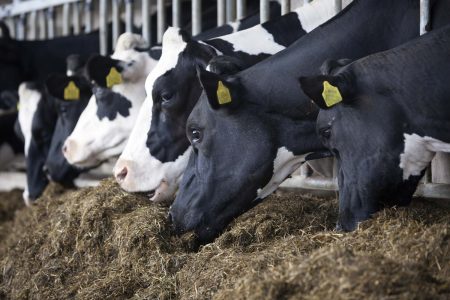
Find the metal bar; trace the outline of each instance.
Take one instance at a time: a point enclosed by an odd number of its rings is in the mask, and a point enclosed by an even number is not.
[[[115,48],[116,43],[121,32],[120,31],[120,1],[122,0],[113,0],[112,3],[112,47]]]
[[[45,11],[43,10],[42,9],[39,13],[38,17],[39,27],[39,39],[46,39],[47,35],[47,29],[45,17]]]
[[[147,40],[150,45],[151,43],[151,30],[150,11],[150,0],[142,0],[142,7],[141,11],[142,15],[142,36]]]
[[[37,13],[38,12],[34,11],[29,14],[29,20],[28,18],[29,24],[29,31],[28,38],[32,40],[38,39],[37,38],[37,26],[38,28],[37,19]]]
[[[108,30],[107,25],[108,25],[107,14],[107,0],[100,0],[99,11],[99,24],[100,44],[100,54],[105,55],[107,55],[108,50],[107,43]]]
[[[422,35],[426,33],[427,31],[427,26],[429,22],[430,4],[429,0],[420,0],[420,34]]]
[[[134,19],[133,6],[133,0],[126,0],[125,3],[125,10],[126,20],[125,18],[126,24],[126,32],[132,32],[133,30]]]
[[[246,16],[247,12],[246,11],[246,7],[247,1],[245,0],[237,0],[237,18],[238,20],[242,19]]]
[[[62,10],[62,32],[63,36],[65,36],[69,35],[70,31],[70,16],[69,18],[70,12],[70,4],[64,4]]]
[[[338,191],[338,185],[336,180],[327,178],[317,177],[293,176],[293,177],[284,181],[280,186],[286,188],[299,188],[306,189],[321,190]]]
[[[172,3],[172,26],[176,27],[180,27],[181,25],[181,1],[179,0],[173,0]]]
[[[46,10],[47,23],[48,37],[49,39],[53,39],[55,36],[55,22],[54,18],[55,18],[54,8],[52,7],[51,7]]]
[[[91,32],[92,30],[93,16],[92,18],[93,5],[92,0],[86,0],[84,4],[84,32],[87,33]]]
[[[269,0],[260,0],[260,23],[263,23],[269,20],[270,16],[269,4]]]
[[[227,22],[234,22],[236,19],[236,0],[227,0],[226,3],[226,18]]]
[[[281,3],[281,14],[283,15],[289,13],[291,10],[291,5],[290,0],[282,0]]]
[[[16,39],[23,40],[25,39],[26,35],[26,16],[27,15],[23,14],[16,18],[16,23],[17,27],[16,32],[17,32]]]
[[[165,1],[163,0],[157,0],[157,41],[158,43],[162,43],[162,40],[164,32],[166,28],[165,8]]]
[[[334,3],[335,10],[336,14],[340,12],[342,9],[342,0],[335,0]]]
[[[201,32],[202,20],[201,19],[201,0],[192,0],[192,34],[193,36],[196,35]]]
[[[226,20],[226,0],[218,0],[217,5],[217,26],[221,26],[225,24]]]
[[[3,5],[0,8],[0,19],[7,17],[15,16],[34,11],[38,11],[68,3],[72,3],[80,0],[48,0],[44,1],[40,0],[28,0],[30,1],[17,2],[13,4]]]
[[[77,2],[72,4],[72,12],[73,28],[73,32],[76,36],[77,35],[80,33],[80,27],[81,29],[80,22],[80,8],[79,4],[81,4]]]

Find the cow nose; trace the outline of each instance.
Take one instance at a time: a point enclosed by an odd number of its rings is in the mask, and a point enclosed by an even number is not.
[[[120,171],[115,174],[115,176],[116,180],[120,182],[124,181],[124,180],[126,177],[128,173],[128,170],[126,166],[124,166]]]

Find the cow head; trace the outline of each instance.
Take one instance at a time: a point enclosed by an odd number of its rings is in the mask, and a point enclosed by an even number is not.
[[[46,87],[49,95],[52,96],[57,110],[58,118],[54,131],[48,155],[45,164],[48,171],[49,178],[53,181],[65,184],[72,184],[73,179],[79,175],[80,170],[70,165],[64,157],[62,152],[63,144],[74,128],[82,111],[84,110],[92,94],[90,85],[85,78],[77,76],[69,76],[53,74],[46,81]]]
[[[115,166],[115,176],[122,188],[130,192],[143,191],[155,191],[152,200],[159,201],[168,200],[172,198],[186,164],[189,151],[189,143],[185,136],[185,125],[188,116],[200,96],[201,88],[196,76],[195,67],[205,68],[207,63],[215,54],[211,47],[192,40],[185,32],[175,28],[170,28],[164,33],[162,54],[160,60],[155,68],[149,75],[146,82],[147,97],[142,107],[137,121],[126,147]]]
[[[144,52],[140,49],[146,45],[140,36],[128,33],[122,35],[119,39],[114,53],[111,57],[97,56],[91,57],[87,65],[87,74],[96,85],[93,90],[94,94],[82,114],[74,130],[64,144],[64,155],[70,163],[80,167],[92,167],[102,161],[118,155],[122,152],[138,114],[139,109],[145,98],[145,80],[148,74],[155,64],[155,60],[151,58],[147,52]]]
[[[315,123],[313,120],[302,123],[267,110],[263,105],[245,101],[248,90],[233,77],[228,78],[203,70],[199,70],[199,76],[204,92],[187,120],[186,133],[193,149],[181,183],[179,192],[170,210],[170,218],[177,232],[182,232],[194,230],[202,242],[207,242],[217,236],[231,220],[252,207],[276,189],[281,182],[285,179],[305,161],[307,155],[298,155],[294,153],[306,153],[314,151],[321,146],[315,143],[316,138],[312,136]],[[296,148],[293,142],[297,136],[305,140],[303,149]]]
[[[322,109],[319,114],[317,122],[317,131],[324,144],[335,156],[340,167],[338,175],[339,185],[339,216],[337,228],[346,231],[354,230],[359,222],[365,220],[384,205],[394,204],[399,205],[408,204],[426,165],[413,176],[408,176],[403,181],[402,170],[399,166],[400,162],[400,154],[403,150],[403,133],[408,131],[408,125],[400,111],[392,108],[396,105],[393,97],[395,90],[383,88],[375,78],[366,73],[356,74],[352,64],[346,66],[338,62],[331,61],[324,64],[325,75],[300,78],[300,83],[304,92]]]

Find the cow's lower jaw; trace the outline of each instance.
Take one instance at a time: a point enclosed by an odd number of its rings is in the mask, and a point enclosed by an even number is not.
[[[90,146],[77,147],[81,151],[71,151],[63,148],[63,153],[65,157],[70,164],[79,168],[91,168],[96,167],[103,163],[103,162],[115,157],[119,156],[124,148],[126,143],[126,139],[119,141],[113,145],[109,147],[104,148],[99,151],[92,150]],[[68,144],[69,140],[66,142],[64,148]]]
[[[178,188],[178,184],[173,183],[171,184],[167,182],[167,181],[163,179],[156,190],[155,190],[150,198],[151,201],[159,203],[164,202],[169,202],[167,203],[173,202],[176,192]]]

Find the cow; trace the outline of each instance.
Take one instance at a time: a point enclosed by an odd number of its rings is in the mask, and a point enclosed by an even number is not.
[[[199,68],[198,73],[204,92],[187,120],[186,133],[193,149],[177,195],[169,211],[169,217],[177,233],[194,231],[201,242],[208,242],[215,238],[231,220],[256,205],[277,188],[282,181],[307,160],[329,154],[315,130],[318,108],[302,91],[298,82],[299,77],[316,73],[324,60],[345,57],[353,59],[395,47],[419,35],[419,2],[414,0],[355,0],[335,17],[297,41],[287,49],[231,77],[221,76]],[[450,1],[436,1],[432,3],[430,28],[437,28],[449,22]]]
[[[307,5],[294,12],[285,15],[278,19],[226,36],[200,42],[193,40],[184,32],[171,27],[164,33],[162,56],[156,67],[149,75],[146,82],[147,97],[143,105],[126,147],[114,168],[115,177],[123,189],[130,192],[145,191],[154,191],[152,201],[172,200],[184,170],[190,151],[189,142],[185,135],[186,120],[202,91],[196,75],[195,66],[205,68],[210,60],[220,54],[235,58],[237,62],[232,63],[239,69],[243,69],[280,51],[303,35],[324,22],[334,15],[333,0],[320,0]]]
[[[339,163],[339,212],[338,227],[345,231],[352,231],[357,227],[358,223],[365,220],[386,205],[408,205],[419,181],[436,152],[450,152],[450,106],[449,102],[450,88],[448,81],[450,77],[450,25],[388,51],[375,54],[353,62],[347,61],[342,64],[330,61],[325,64],[333,66],[320,76],[304,77],[300,79],[303,91],[321,108],[317,122],[317,131],[327,148],[334,153]]]
[[[15,126],[18,114],[16,110],[12,110],[0,113],[0,169],[3,170],[10,168],[14,162],[16,162],[22,158],[23,158],[23,142],[19,136],[18,137],[15,130]]]

